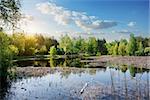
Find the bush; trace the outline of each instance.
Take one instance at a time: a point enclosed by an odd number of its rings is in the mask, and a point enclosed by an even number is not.
[[[101,53],[99,52],[97,52],[96,56],[101,56]]]
[[[135,55],[137,56],[141,56],[144,55],[143,51],[135,51]]]
[[[150,55],[150,47],[146,47],[144,50],[144,54],[146,55]]]
[[[86,53],[82,56],[89,57],[90,57],[90,54]]]

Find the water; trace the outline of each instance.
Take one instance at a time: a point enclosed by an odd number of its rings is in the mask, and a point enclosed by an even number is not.
[[[72,62],[67,60],[67,64],[64,60],[55,60],[51,61],[28,61],[33,63],[29,66],[33,66],[37,65],[36,67],[35,69],[38,70],[38,68],[40,68],[42,74],[42,68],[37,66],[47,66],[46,70],[47,70],[47,74],[38,75],[39,71],[35,71],[36,72],[28,76],[26,72],[24,77],[18,77],[10,82],[6,81],[3,80],[3,89],[2,87],[1,92],[4,96],[0,99],[9,100],[67,100],[71,99],[76,100],[84,99],[101,100],[112,100],[116,99],[121,100],[127,99],[128,100],[149,100],[150,92],[149,94],[150,88],[150,81],[149,83],[150,78],[150,74],[149,70],[144,69],[140,68],[135,68],[132,66],[115,66],[107,65],[106,67],[100,68],[77,68],[72,66],[79,65],[82,63],[76,62],[75,61],[72,65]],[[26,69],[34,69],[34,68],[30,67],[27,67],[27,66],[22,64],[23,62],[18,62],[16,65],[21,63]],[[84,84],[88,84],[81,95],[80,90],[86,85]],[[68,67],[63,67],[67,65],[69,66],[70,63],[72,67]],[[56,68],[52,66],[62,66]],[[28,62],[27,60],[26,65]],[[49,67],[48,66],[51,66],[51,68]]]

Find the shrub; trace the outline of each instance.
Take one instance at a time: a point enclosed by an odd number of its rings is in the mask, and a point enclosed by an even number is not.
[[[101,53],[99,52],[97,52],[96,56],[101,56]]]
[[[146,47],[144,50],[144,54],[146,55],[150,55],[150,47]]]

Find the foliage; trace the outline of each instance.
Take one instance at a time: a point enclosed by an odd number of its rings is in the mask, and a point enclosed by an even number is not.
[[[9,27],[7,26],[12,26],[13,29],[16,28],[16,24],[20,19],[21,18],[20,7],[21,7],[20,0],[0,0],[0,20],[2,21],[3,25],[1,26]]]
[[[17,47],[13,45],[9,45],[9,48],[13,55],[16,55],[14,56],[18,55],[19,51]]]
[[[146,47],[144,50],[145,55],[150,55],[150,47]]]
[[[118,50],[118,54],[123,56],[126,55],[126,46],[125,42],[121,41],[119,44]]]
[[[96,56],[101,56],[101,53],[99,52],[97,52]]]
[[[87,53],[91,54],[92,55],[96,55],[97,51],[97,42],[95,37],[89,37],[86,47]]]
[[[65,53],[65,54],[69,53],[72,45],[72,41],[70,37],[67,35],[63,36],[62,35],[59,46],[61,47],[59,48],[63,48],[63,49]]]
[[[11,44],[18,48],[19,52],[18,54],[19,56],[23,56],[25,51],[25,34],[23,33],[14,33],[11,37]]]
[[[31,56],[29,55],[34,55],[36,52],[36,41],[37,41],[35,37],[33,36],[26,36],[25,39],[25,45],[24,49],[25,47],[24,55]]]
[[[106,54],[112,55],[113,53],[113,45],[112,47],[111,43],[106,43],[105,45],[107,49],[108,53]]]
[[[131,33],[130,37],[129,42],[127,46],[127,51],[128,55],[135,55],[136,47],[137,49],[136,44],[136,40],[133,33],[132,35]]]
[[[116,43],[113,49],[113,55],[118,55],[118,43]]]
[[[42,54],[43,55],[47,53],[47,49],[45,45],[44,45],[39,49],[38,54]]]
[[[133,77],[135,77],[136,70],[134,66],[135,65],[130,65],[129,68],[130,75]]]
[[[0,69],[3,73],[0,73],[0,76],[5,75],[3,74],[7,72],[7,70],[11,65],[11,59],[12,61],[11,53],[9,48],[10,40],[8,36],[6,36],[8,35],[3,32],[0,32]]]
[[[144,50],[142,42],[139,42],[138,49],[135,53],[137,56],[141,56],[144,55]]]
[[[97,46],[99,52],[103,55],[106,55],[107,53],[107,49],[105,43],[106,45],[106,40],[104,39],[100,40],[100,39],[97,40],[97,44],[98,48]]]
[[[51,47],[49,52],[51,56],[53,56],[57,54],[57,50],[56,50],[55,46],[53,46]]]

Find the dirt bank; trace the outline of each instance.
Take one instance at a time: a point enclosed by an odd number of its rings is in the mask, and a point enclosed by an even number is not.
[[[101,56],[97,57],[89,57],[94,60],[91,60],[92,63],[106,63],[104,62],[109,63],[120,65],[134,65],[136,67],[140,67],[141,69],[141,67],[145,68],[150,69],[150,56]]]

